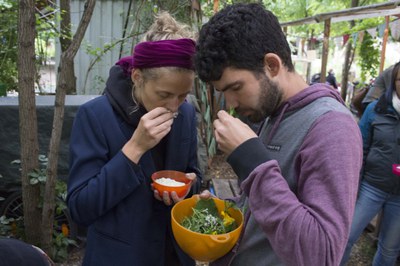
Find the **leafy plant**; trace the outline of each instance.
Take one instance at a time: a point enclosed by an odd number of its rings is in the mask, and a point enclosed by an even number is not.
[[[23,217],[13,218],[9,218],[4,215],[0,217],[0,235],[5,236],[5,235],[19,238],[23,238]]]
[[[4,0],[0,2],[0,37],[1,35],[0,43],[1,47],[0,52],[0,94],[4,96],[6,91],[15,90],[17,89],[17,48],[18,44],[17,39],[17,18],[18,14],[14,11],[17,9],[18,1]]]
[[[375,39],[369,34],[366,31],[363,40],[358,50],[358,54],[360,58],[358,62],[361,69],[361,77],[362,81],[366,81],[370,78],[373,78],[377,76],[379,65],[379,59],[380,55],[379,46],[377,39]]]
[[[230,115],[234,117],[237,117],[237,112],[236,114],[235,108],[231,107],[230,107],[228,112],[229,114]]]
[[[68,248],[72,245],[77,245],[75,240],[71,239],[69,229],[66,224],[58,224],[57,220],[54,221],[53,240],[53,244],[55,248],[53,250],[52,259],[59,262],[67,260],[68,252]],[[24,239],[24,231],[23,216],[15,218],[12,217],[0,216],[0,234],[11,236],[17,238]],[[30,181],[30,185],[39,185],[41,189],[41,202],[39,207],[41,208],[43,203],[43,191],[47,179],[46,170],[48,159],[45,155],[40,155],[38,157],[40,168],[29,173]],[[55,217],[64,213],[67,208],[66,202],[67,192],[67,184],[61,180],[57,180],[55,189],[56,191],[56,198]],[[11,164],[19,164],[22,162],[18,159],[11,162]]]
[[[228,210],[234,207],[232,202],[225,201],[225,210],[220,212],[219,212],[213,199],[200,199],[196,204],[196,205],[193,209],[193,214],[182,221],[182,226],[192,231],[204,234],[210,234],[214,235],[227,233],[237,228],[236,221],[228,214]]]
[[[53,234],[53,243],[55,248],[53,249],[54,251],[54,255],[53,253],[52,258],[56,261],[65,261],[68,257],[68,248],[72,245],[77,246],[76,241],[69,238],[68,237],[65,232],[58,232],[54,231]]]

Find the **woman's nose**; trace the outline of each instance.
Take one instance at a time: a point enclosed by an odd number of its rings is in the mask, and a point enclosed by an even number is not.
[[[172,112],[177,112],[179,107],[182,103],[184,101],[182,101],[177,97],[175,98],[170,100],[167,105],[166,108],[168,109]]]

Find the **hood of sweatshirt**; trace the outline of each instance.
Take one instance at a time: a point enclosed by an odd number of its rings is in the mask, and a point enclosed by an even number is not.
[[[345,104],[338,91],[334,90],[329,86],[325,84],[321,83],[317,83],[306,88],[300,92],[288,99],[284,102],[282,104],[270,118],[275,120],[271,132],[268,137],[268,142],[271,140],[280,124],[280,123],[284,116],[286,114],[301,108],[318,99],[324,97],[330,97],[335,99],[339,102],[345,105]]]
[[[132,92],[133,84],[130,75],[127,74],[123,67],[115,64],[110,70],[108,79],[106,83],[106,87],[104,93],[109,100],[114,110],[122,117],[124,121],[136,128],[138,124],[141,117],[147,112],[143,106],[133,101]]]
[[[317,99],[323,97],[330,97],[336,99],[339,103],[345,104],[340,95],[339,92],[333,89],[329,86],[325,84],[321,83],[317,83],[308,87],[299,93],[298,93],[290,98],[285,102],[281,106],[275,113],[273,116],[278,115],[283,112],[290,112],[303,107],[307,105]]]

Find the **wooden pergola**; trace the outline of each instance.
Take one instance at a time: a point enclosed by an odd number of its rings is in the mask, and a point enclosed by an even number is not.
[[[379,73],[383,72],[385,58],[386,46],[389,30],[389,16],[396,16],[400,15],[400,0],[394,0],[388,2],[359,7],[351,8],[343,10],[323,13],[297,20],[280,23],[283,28],[291,26],[295,26],[307,24],[320,23],[324,23],[324,28],[323,47],[321,65],[321,82],[325,82],[326,76],[326,69],[328,57],[330,30],[331,23],[356,20],[377,17],[385,17],[386,25],[383,37],[383,42],[382,46]]]

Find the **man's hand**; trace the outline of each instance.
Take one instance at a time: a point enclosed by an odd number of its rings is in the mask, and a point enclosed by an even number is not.
[[[217,119],[213,122],[214,128],[214,132],[216,140],[218,144],[218,148],[228,155],[235,149],[244,142],[251,138],[258,137],[255,133],[248,125],[244,123],[239,119],[235,118],[230,115],[225,111],[222,110],[217,113]]]

